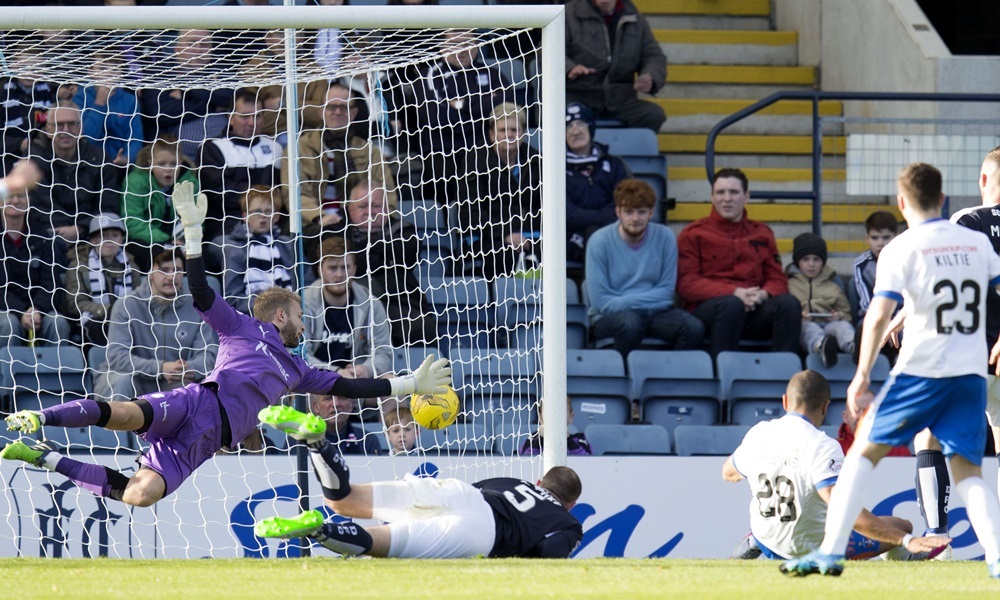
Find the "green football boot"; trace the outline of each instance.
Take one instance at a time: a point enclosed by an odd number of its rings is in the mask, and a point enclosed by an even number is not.
[[[317,510],[309,510],[293,518],[277,517],[270,517],[256,523],[254,527],[255,535],[268,538],[282,538],[286,539],[311,536],[320,530],[324,524],[323,514]]]
[[[20,460],[28,463],[36,467],[42,467],[42,462],[49,449],[44,446],[37,448],[30,447],[22,442],[18,441],[9,444],[0,451],[0,459],[7,460]]]
[[[41,421],[39,413],[32,411],[23,410],[10,414],[5,419],[8,431],[16,431],[25,434],[33,433],[38,430],[41,425]]]
[[[326,431],[326,422],[316,415],[304,413],[287,406],[276,405],[265,408],[258,413],[259,421],[285,433],[293,439],[309,444],[322,439]]]

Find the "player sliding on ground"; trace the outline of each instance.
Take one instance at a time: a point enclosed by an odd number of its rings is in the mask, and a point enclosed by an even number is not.
[[[781,570],[790,575],[840,575],[844,566],[844,553],[853,526],[863,506],[862,492],[876,465],[892,446],[908,443],[918,431],[928,428],[938,439],[949,461],[958,493],[985,554],[990,577],[1000,578],[1000,503],[980,475],[986,431],[986,383],[981,366],[988,353],[984,334],[986,296],[1000,285],[1000,260],[986,235],[941,220],[942,180],[939,170],[921,162],[904,167],[898,178],[897,205],[910,228],[885,246],[877,265],[875,294],[866,317],[857,371],[848,391],[848,409],[856,413],[859,400],[870,386],[870,374],[895,306],[903,300],[907,313],[902,346],[895,368],[871,406],[848,453],[829,504],[823,542],[815,552],[783,563]],[[989,357],[993,363],[1000,354],[1000,343],[995,344]]]
[[[757,424],[748,432],[740,445],[723,465],[722,477],[731,483],[747,479],[753,494],[749,509],[751,532],[744,540],[732,558],[753,558],[786,559],[806,554],[821,542],[829,499],[836,485],[844,458],[840,444],[820,430],[829,409],[831,389],[828,381],[819,373],[807,369],[791,377],[782,400],[786,416]],[[906,520],[892,516],[878,517],[863,509],[853,527],[846,553],[848,559],[863,560],[884,554],[889,558],[899,560],[923,560],[938,554],[948,541],[947,537],[912,537],[913,524]]]
[[[0,458],[20,460],[60,473],[93,493],[136,506],[148,507],[176,490],[189,475],[221,448],[233,448],[256,429],[258,411],[277,402],[288,392],[328,394],[349,397],[379,397],[414,393],[435,393],[451,382],[451,370],[447,361],[429,358],[410,376],[392,379],[349,379],[327,370],[314,368],[286,349],[296,347],[304,330],[300,297],[278,286],[261,292],[254,303],[254,318],[236,311],[208,286],[201,253],[202,228],[207,202],[203,194],[195,201],[192,184],[183,181],[176,186],[172,201],[184,227],[189,283],[196,307],[206,322],[219,334],[220,346],[215,369],[202,381],[172,391],[149,394],[126,402],[100,402],[89,399],[73,401],[39,411],[19,411],[6,418],[8,429],[31,434],[41,426],[78,427],[95,425],[113,430],[134,431],[150,444],[137,473],[130,479],[117,470],[68,458],[44,447],[30,447],[19,440],[0,451]]]
[[[408,475],[401,481],[350,485],[348,467],[337,448],[325,439],[325,422],[317,416],[305,414],[283,406],[272,406],[261,411],[260,420],[306,443],[327,504],[339,516],[386,521],[391,524],[366,529],[355,523],[324,523],[323,514],[313,509],[293,518],[271,517],[255,524],[255,534],[262,537],[291,538],[307,536],[338,554],[380,557],[419,558],[518,557],[565,558],[569,556],[582,539],[582,526],[569,512],[581,493],[581,483],[576,473],[568,467],[552,467],[537,484],[511,478],[487,479],[470,485],[457,479],[420,478]]]

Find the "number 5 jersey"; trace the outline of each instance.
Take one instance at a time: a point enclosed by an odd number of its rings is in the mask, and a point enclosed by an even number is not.
[[[547,490],[531,483],[513,478],[492,478],[472,484],[479,489],[493,511],[496,523],[496,538],[490,557],[510,557],[567,558],[577,546],[582,538],[582,527],[578,520]]]

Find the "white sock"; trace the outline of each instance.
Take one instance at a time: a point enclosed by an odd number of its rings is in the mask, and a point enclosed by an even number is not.
[[[1000,502],[987,488],[984,480],[980,477],[969,477],[957,484],[957,490],[965,505],[969,519],[980,542],[984,549],[986,564],[991,564],[1000,559]]]
[[[53,451],[48,451],[43,457],[41,466],[46,469],[50,471],[55,471],[57,465],[63,456],[57,452]]]
[[[828,507],[824,540],[820,547],[822,553],[830,555],[844,555],[855,523],[863,508],[864,500],[860,492],[865,489],[865,484],[874,469],[874,464],[864,456],[849,454],[845,459]]]

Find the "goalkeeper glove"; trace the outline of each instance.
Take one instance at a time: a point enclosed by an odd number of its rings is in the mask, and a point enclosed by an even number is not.
[[[201,254],[201,246],[203,235],[202,225],[207,213],[207,197],[202,193],[195,199],[193,182],[183,181],[175,185],[172,199],[175,210],[184,228],[185,250],[187,256],[197,256]]]
[[[443,359],[434,360],[434,355],[429,355],[423,362],[418,369],[410,375],[389,380],[392,390],[392,395],[410,394],[414,393],[423,394],[442,394],[447,392],[446,386],[451,385],[451,377],[452,371],[448,359]]]

